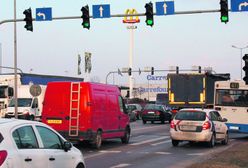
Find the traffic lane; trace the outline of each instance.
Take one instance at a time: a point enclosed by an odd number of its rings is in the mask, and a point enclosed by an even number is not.
[[[225,148],[225,146],[218,144],[215,148],[211,149],[207,147],[203,143],[199,143],[192,145],[186,142],[180,143],[179,147],[172,147],[170,138],[168,132],[163,132],[166,126],[166,125],[149,125],[145,126],[146,129],[139,127],[134,129],[133,135],[130,140],[130,144],[126,145],[122,145],[117,141],[106,141],[107,144],[104,144],[102,150],[94,152],[88,153],[85,156],[86,163],[88,167],[152,167],[164,167],[171,167],[180,166],[184,167],[185,165],[190,164],[198,160],[201,160],[200,157],[204,156],[210,152],[215,152],[221,149]],[[140,135],[145,129],[148,133]]]
[[[189,145],[189,143],[183,143],[178,147],[172,147],[170,139],[165,138],[165,139],[157,140],[147,139],[151,141],[142,144],[132,143],[128,145],[115,148],[113,148],[110,150],[101,150],[97,153],[99,154],[89,155],[85,157],[86,165],[89,167],[121,167],[121,166],[126,167],[172,167],[170,168],[177,167],[184,167],[191,164],[202,160],[202,157],[206,158],[209,154],[218,152],[224,149],[229,146],[218,144],[213,148],[210,149],[203,144],[199,143],[193,145]]]

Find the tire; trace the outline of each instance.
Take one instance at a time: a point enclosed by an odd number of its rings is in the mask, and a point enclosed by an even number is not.
[[[154,121],[151,121],[152,124],[154,124]]]
[[[215,134],[213,133],[209,142],[207,142],[208,147],[213,148],[215,145]]]
[[[100,148],[102,144],[102,132],[101,131],[97,131],[97,133],[93,143],[94,147],[94,148],[99,149],[100,149]]]
[[[172,140],[172,145],[175,147],[177,147],[179,143],[179,141],[177,140]]]
[[[143,120],[143,124],[146,124],[146,122],[147,121]]]
[[[227,132],[224,140],[220,142],[224,145],[227,145],[229,141],[229,136],[228,132]]]
[[[122,143],[124,144],[128,144],[129,143],[130,135],[130,130],[131,129],[127,128],[126,127],[124,137],[121,138]]]
[[[165,124],[165,121],[163,120],[161,120],[161,124]]]
[[[34,121],[34,115],[30,115],[28,118],[28,120]]]
[[[84,163],[79,163],[76,168],[84,168],[86,167],[82,164]]]

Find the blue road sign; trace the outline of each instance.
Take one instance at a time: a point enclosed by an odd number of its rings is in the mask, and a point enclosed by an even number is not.
[[[102,5],[93,5],[93,18],[110,18],[110,6],[109,4],[106,4]]]
[[[237,12],[248,11],[248,0],[231,0],[231,11],[233,12]]]
[[[171,15],[175,13],[174,5],[174,1],[164,1],[162,2],[156,2],[156,15]]]
[[[36,8],[36,21],[51,21],[52,19],[52,8]]]

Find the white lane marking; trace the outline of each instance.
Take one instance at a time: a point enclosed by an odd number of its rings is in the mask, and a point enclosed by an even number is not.
[[[160,144],[170,143],[172,141],[170,140],[166,140],[168,141],[163,141],[158,143],[150,144],[153,146],[162,145]]]
[[[167,152],[155,152],[155,154],[168,155],[173,153]]]
[[[111,150],[113,151],[109,150],[102,150],[98,152],[103,153],[120,153],[122,151],[117,151]]]
[[[157,138],[144,141],[131,144],[130,145],[134,146],[138,145],[142,145],[143,144],[152,142],[164,139],[168,138],[168,136],[163,136],[165,137],[161,137]]]
[[[133,128],[130,130],[135,131],[136,131],[148,129],[153,129],[157,127],[162,127],[166,125],[160,126],[162,125],[159,125],[157,126],[144,127],[138,128]]]
[[[130,166],[131,164],[124,163],[122,164],[116,165],[109,168],[121,168]]]
[[[192,154],[188,154],[186,155],[193,156],[201,156],[205,154],[203,153],[190,153]]]

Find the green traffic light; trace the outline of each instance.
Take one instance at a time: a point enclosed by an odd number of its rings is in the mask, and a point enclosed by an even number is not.
[[[221,19],[222,22],[227,22],[228,21],[228,17],[226,16],[222,16]]]
[[[153,20],[147,20],[147,25],[153,25]]]
[[[89,27],[89,23],[84,23],[83,26],[84,28],[88,28]]]

